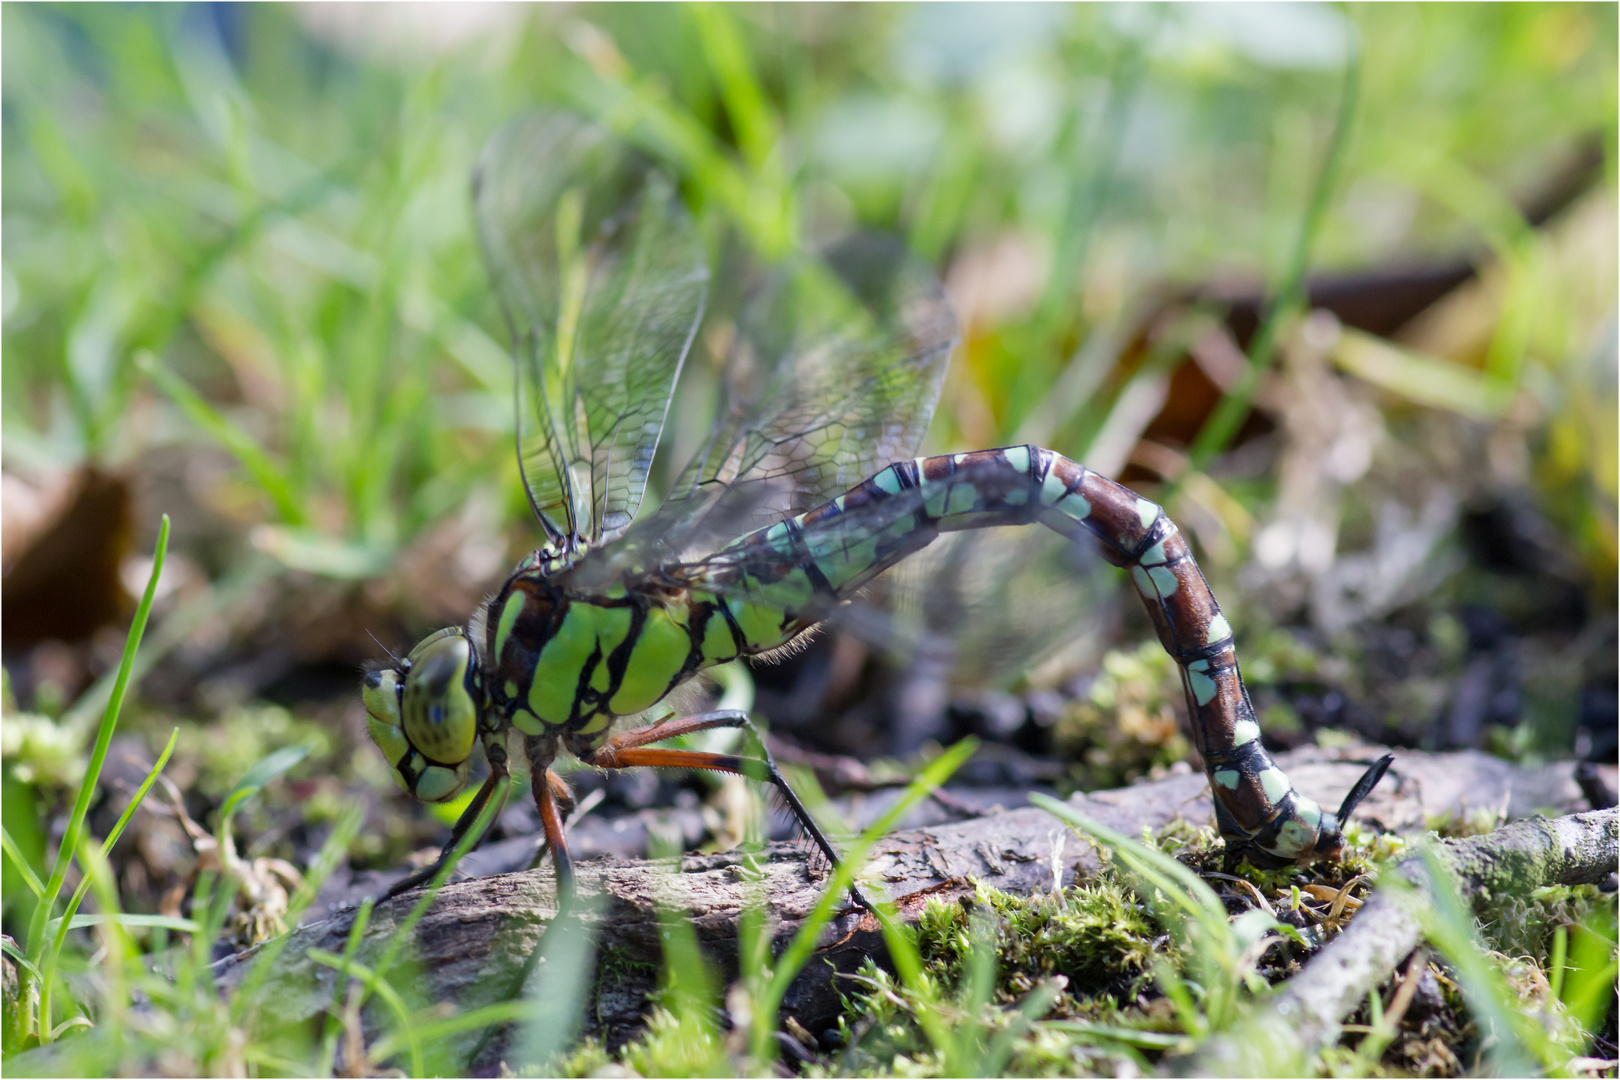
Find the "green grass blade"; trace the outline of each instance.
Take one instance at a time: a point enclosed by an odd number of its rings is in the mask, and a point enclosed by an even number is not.
[[[19,847],[5,828],[0,825],[0,847],[16,868],[26,884],[37,898],[44,897],[45,886],[40,880],[21,852]]]
[[[750,168],[757,173],[765,170],[778,138],[777,125],[765,95],[750,67],[748,55],[729,7],[715,3],[697,3],[687,9],[696,23],[706,56],[719,88],[720,95],[737,136],[738,145]]]
[[[169,741],[102,845],[101,856],[107,858],[169,759],[178,741],[179,730],[177,726],[172,731]],[[60,925],[54,935],[53,950],[59,952],[64,944],[66,934],[74,925],[74,916],[91,882],[88,875],[83,878],[68,902],[61,918],[52,921]],[[54,966],[54,959],[47,965]]]
[[[1105,1042],[1115,1042],[1139,1048],[1166,1051],[1171,1051],[1188,1046],[1188,1038],[1184,1035],[1143,1030],[1078,1020],[1055,1020],[1041,1022],[1040,1027]]]
[[[1015,1041],[1061,997],[1061,990],[1055,981],[1047,979],[1036,985],[1019,1005],[1016,1019],[992,1039],[975,1069],[963,1075],[986,1076],[1003,1076],[1015,1048]]]
[[[1601,905],[1577,927],[1568,954],[1568,959],[1561,988],[1563,1001],[1571,1014],[1588,1032],[1596,1032],[1603,1021],[1608,1006],[1614,996],[1617,968],[1616,956],[1617,916],[1615,906]]]
[[[1163,853],[1152,849],[1088,817],[1062,801],[1037,792],[1030,795],[1031,804],[1045,810],[1082,833],[1111,848],[1133,873],[1149,882],[1174,904],[1204,925],[1225,930],[1228,926],[1224,906],[1211,888],[1185,865]]]
[[[321,887],[347,855],[364,822],[365,810],[360,806],[351,806],[338,820],[288,904],[284,925],[296,926],[302,915],[314,901]],[[254,960],[252,969],[231,1001],[233,1022],[240,1024],[244,1019],[244,1010],[257,1000],[259,989],[269,975],[278,957],[291,941],[291,934],[283,934],[263,946]],[[370,912],[369,898],[360,908],[351,927],[351,941],[345,951],[345,959],[352,959],[359,938],[353,928],[357,924],[362,932]],[[329,1070],[313,1070],[322,1076]]]
[[[70,930],[103,925],[115,925],[125,927],[163,928],[188,933],[197,933],[202,927],[196,920],[171,916],[129,913],[91,914],[76,915],[69,919],[54,919],[47,925],[54,930],[59,927],[62,934]]]
[[[327,1076],[331,1074],[335,1060],[341,1013],[351,1007],[346,1003],[339,1005],[340,1001],[351,996],[356,987],[351,976],[341,992],[334,991],[333,998],[334,1007],[328,1010],[323,1029],[320,1058],[316,1068],[310,1071],[317,1076]],[[347,934],[342,958],[346,963],[354,960],[367,928],[375,903],[373,898],[368,896],[361,901]],[[353,1007],[358,1008],[357,1002]]]
[[[830,920],[835,906],[848,890],[872,846],[896,824],[910,808],[948,780],[977,748],[977,740],[969,738],[956,743],[929,763],[908,786],[894,805],[847,847],[835,873],[817,904],[801,924],[792,941],[774,966],[772,976],[755,1005],[752,1050],[758,1065],[774,1056],[774,1032],[781,1001],[789,985],[810,958],[822,931]]]
[[[1502,415],[1515,399],[1515,384],[1459,364],[1418,353],[1371,334],[1343,327],[1330,355],[1335,364],[1356,377],[1420,405],[1445,410],[1479,420],[1492,420]]]
[[[351,959],[347,960],[324,949],[310,948],[307,954],[310,959],[359,980],[382,1000],[392,1014],[397,1026],[396,1033],[402,1032],[412,1065],[410,1076],[424,1076],[423,1042],[407,1007],[397,991],[377,972]],[[379,1054],[367,1053],[372,1062],[384,1060]]]
[[[544,1070],[570,1046],[580,1026],[587,1005],[596,945],[593,928],[602,911],[604,897],[599,894],[576,894],[570,898],[566,893],[560,897],[559,908],[536,947],[536,953],[525,966],[527,970],[538,969],[538,975],[516,988],[527,1006],[521,1039],[521,1059],[526,1065]]]
[[[1485,1032],[1494,1031],[1495,1037],[1488,1052],[1495,1073],[1505,1076],[1526,1076],[1543,1074],[1556,1063],[1546,1031],[1525,1013],[1502,975],[1493,968],[1477,932],[1474,917],[1457,890],[1453,872],[1428,842],[1419,845],[1419,854],[1432,884],[1424,901],[1412,906],[1426,937],[1452,964],[1467,1004]],[[1386,887],[1411,889],[1398,875],[1390,875]]]
[[[156,588],[163,567],[170,530],[170,522],[166,513],[162,518],[150,577],[127,636],[118,676],[100,725],[84,779],[81,783],[56,861],[41,902],[36,908],[29,932],[28,947],[31,958],[37,962],[44,954],[46,940],[45,927],[64,881],[68,866],[78,847],[90,801],[95,791],[128,686],[129,674],[154,601]]]
[[[463,857],[472,849],[505,806],[505,794],[510,791],[510,785],[503,785],[501,798],[492,798],[452,852],[451,857],[427,884],[421,896],[391,936],[382,955],[373,968],[379,976],[384,976],[389,972],[410,939],[415,927],[436,898],[438,892]]]
[[[313,749],[307,743],[279,749],[266,756],[249,769],[233,787],[224,800],[220,812],[220,822],[222,831],[239,806],[273,780],[304,759]]]
[[[462,1033],[497,1024],[510,1023],[523,1019],[533,1007],[529,1002],[521,999],[491,1003],[447,1018],[413,1024],[410,1036],[395,1032],[378,1039],[368,1051],[372,1061],[382,1062],[409,1048],[412,1036],[418,1043],[429,1044],[446,1040]]]
[[[1283,282],[1250,346],[1246,368],[1198,433],[1189,452],[1191,470],[1205,471],[1210,461],[1227,447],[1244,421],[1262,379],[1272,362],[1283,326],[1306,303],[1311,254],[1342,174],[1351,131],[1360,102],[1361,60],[1359,46],[1352,41],[1346,63],[1339,107],[1323,163],[1315,179]]]
[[[196,424],[237,459],[271,500],[280,518],[288,524],[305,524],[303,502],[293,489],[282,468],[275,464],[263,448],[246,433],[232,423],[183,379],[171,372],[151,352],[142,352],[135,357],[136,368],[148,377]]]
[[[30,978],[37,982],[41,978],[38,970],[27,957],[19,945],[15,944],[8,938],[0,939],[0,949],[17,964],[20,970],[26,971]]]

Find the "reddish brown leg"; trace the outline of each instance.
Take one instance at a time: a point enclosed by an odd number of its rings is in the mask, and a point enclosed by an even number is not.
[[[555,865],[559,898],[565,893],[572,894],[574,887],[573,868],[563,829],[563,816],[559,808],[559,797],[571,803],[571,794],[565,782],[550,769],[531,772],[531,787]]]
[[[618,732],[609,738],[608,747],[619,749],[630,749],[700,731],[718,728],[740,728],[750,726],[746,713],[734,710],[725,710],[685,717],[668,719],[645,727]]]
[[[835,868],[839,863],[839,858],[832,845],[782,776],[761,742],[764,760],[733,755],[676,749],[617,744],[617,740],[611,740],[587,759],[588,764],[602,768],[662,767],[703,769],[735,774],[771,784],[780,792],[797,821]],[[720,713],[689,718],[697,723],[682,729],[683,721],[669,721],[629,735],[641,735],[650,731],[659,731],[655,738],[668,738],[691,731],[721,726],[740,726],[736,722],[717,719]],[[852,883],[849,890],[859,907],[872,910],[870,903]],[[742,717],[741,724],[747,724],[746,717]]]

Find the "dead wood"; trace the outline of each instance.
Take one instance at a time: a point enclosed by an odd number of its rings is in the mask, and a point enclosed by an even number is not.
[[[723,978],[737,973],[738,918],[745,905],[763,905],[781,948],[817,900],[824,881],[808,872],[802,847],[779,843],[755,855],[733,852],[660,861],[596,858],[578,864],[581,892],[602,898],[595,914],[586,917],[595,937],[595,974],[584,1004],[583,1031],[616,1046],[638,1031],[658,980],[662,951],[657,915],[660,906],[686,911],[702,948]],[[877,845],[861,879],[869,888],[885,892],[913,919],[931,898],[955,899],[972,893],[974,881],[1019,894],[1049,889],[1096,872],[1096,856],[1090,845],[1073,839],[1052,817],[1026,806],[892,833]],[[519,974],[557,911],[550,865],[537,870],[449,883],[418,925],[413,942],[421,1001],[452,1003],[459,1012],[515,996]],[[1506,817],[1585,806],[1569,765],[1524,770],[1477,752],[1437,755],[1406,752],[1357,816],[1399,831],[1427,828],[1438,819],[1481,811]],[[319,1027],[331,1005],[337,974],[309,957],[312,947],[342,954],[353,916],[352,904],[290,934],[248,1008],[266,1024]],[[837,973],[852,973],[868,958],[884,959],[875,920],[847,911],[827,929],[820,951],[789,990],[782,1013],[817,1037],[828,1028],[839,1009]],[[1069,802],[1084,813],[1130,836],[1181,817],[1195,824],[1211,824],[1211,802],[1203,775],[1183,775],[1121,789],[1073,796]],[[1341,758],[1314,749],[1279,757],[1297,787],[1330,806],[1353,784],[1376,749]],[[361,963],[374,964],[418,896],[407,894],[376,907],[356,956]],[[503,1037],[492,1038],[473,1059],[480,1033],[463,1036],[454,1050],[472,1071],[495,1072],[506,1052]],[[229,993],[240,989],[255,953],[249,952],[221,962],[220,983]],[[367,1035],[381,1017],[367,1009]]]
[[[1395,873],[1413,887],[1408,891],[1377,890],[1343,934],[1319,951],[1261,1012],[1230,1033],[1207,1041],[1191,1057],[1165,1062],[1168,1075],[1263,1075],[1275,1070],[1279,1062],[1302,1061],[1339,1038],[1341,1020],[1365,1001],[1368,993],[1392,976],[1397,964],[1417,947],[1421,937],[1419,911],[1432,903],[1430,876],[1419,856],[1402,861]],[[1487,835],[1442,842],[1436,850],[1457,878],[1461,894],[1478,910],[1503,896],[1522,895],[1546,885],[1598,884],[1616,871],[1620,850],[1620,815],[1612,808],[1551,819],[1535,818],[1516,821]]]

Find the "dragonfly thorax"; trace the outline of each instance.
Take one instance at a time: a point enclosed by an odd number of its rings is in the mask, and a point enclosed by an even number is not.
[[[369,670],[362,679],[362,695],[367,711],[367,731],[389,762],[396,782],[414,797],[431,802],[444,801],[456,795],[466,783],[470,756],[478,733],[483,700],[478,653],[474,641],[460,628],[445,628],[423,640],[398,666]]]

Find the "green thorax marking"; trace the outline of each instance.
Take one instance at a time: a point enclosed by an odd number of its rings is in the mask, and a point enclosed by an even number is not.
[[[697,670],[732,659],[757,644],[745,631],[742,649],[716,596],[700,593],[690,596],[646,595],[619,583],[599,595],[575,596],[550,584],[542,573],[524,570],[515,575],[491,606],[490,671],[485,683],[499,692],[492,704],[527,734],[541,734],[547,731],[594,731],[606,728],[605,719],[646,710]],[[778,606],[759,612],[779,627],[785,615]]]

